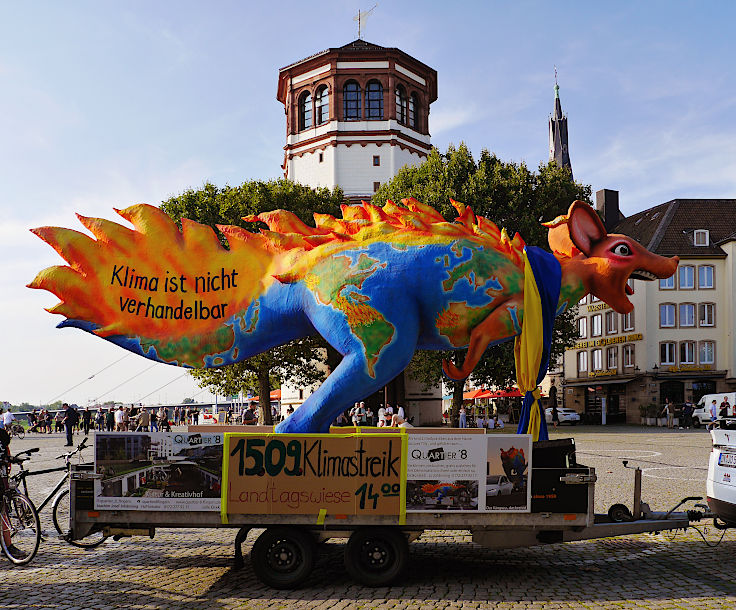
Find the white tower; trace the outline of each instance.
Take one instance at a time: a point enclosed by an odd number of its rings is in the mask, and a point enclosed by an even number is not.
[[[369,199],[382,183],[391,179],[401,167],[420,163],[430,151],[430,136],[428,126],[429,106],[437,97],[437,72],[396,48],[386,48],[358,39],[342,47],[329,49],[285,67],[279,71],[277,99],[285,106],[287,131],[283,169],[286,178],[313,187],[341,187],[350,201]]]

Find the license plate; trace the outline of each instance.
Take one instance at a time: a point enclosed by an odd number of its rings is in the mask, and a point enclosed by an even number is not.
[[[736,454],[732,453],[721,453],[719,457],[719,466],[736,467]]]

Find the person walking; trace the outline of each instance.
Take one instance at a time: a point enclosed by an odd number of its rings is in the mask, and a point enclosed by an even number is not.
[[[66,403],[63,406],[65,410],[62,420],[66,433],[66,439],[67,441],[65,446],[73,447],[73,435],[74,427],[79,421],[79,414],[74,408]]]
[[[552,405],[552,421],[555,429],[558,427],[559,423],[559,414],[556,403]]]
[[[736,416],[736,414],[730,412],[732,408],[730,404],[727,396],[724,396],[723,400],[720,406],[721,411],[725,411],[725,412],[722,417],[729,417],[733,415]]]
[[[708,427],[709,429],[713,429],[718,416],[718,409],[717,404],[715,399],[713,399],[710,408],[710,413],[711,421]]]
[[[464,406],[461,406],[459,412],[459,428],[467,428],[467,426],[466,411]]]
[[[82,413],[82,428],[86,437],[89,433],[91,425],[91,418],[92,414],[88,405]]]

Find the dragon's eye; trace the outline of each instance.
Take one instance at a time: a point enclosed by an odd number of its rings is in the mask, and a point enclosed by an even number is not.
[[[631,250],[628,245],[624,244],[618,244],[613,250],[614,254],[622,256],[627,256],[631,255]]]

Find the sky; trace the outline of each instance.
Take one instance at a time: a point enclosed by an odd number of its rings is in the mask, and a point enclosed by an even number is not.
[[[74,214],[120,220],[112,210],[143,202],[155,204],[209,181],[220,186],[280,177],[285,139],[285,109],[276,99],[278,69],[327,48],[342,46],[357,38],[356,12],[374,5],[339,1],[283,2],[89,1],[24,3],[0,0],[0,317],[4,324],[0,354],[0,402],[43,404],[60,400],[84,405],[107,400],[151,403],[212,399],[182,369],[154,363],[76,329],[55,329],[62,318],[44,311],[58,301],[51,293],[25,288],[39,270],[64,262],[28,228],[51,225],[81,229]],[[626,216],[677,197],[736,198],[736,43],[732,34],[736,5],[727,1],[515,2],[412,2],[383,0],[368,18],[362,38],[378,45],[399,48],[438,71],[438,98],[429,112],[432,143],[441,150],[464,141],[476,156],[485,148],[507,161],[524,162],[534,169],[548,158],[547,121],[553,107],[554,65],[558,71],[562,107],[569,120],[569,148],[575,179],[593,187],[619,190],[622,211]]]

